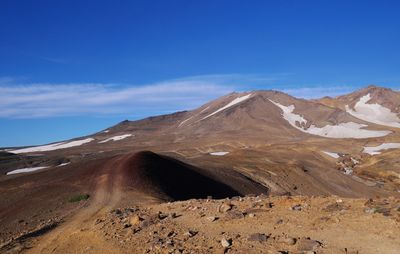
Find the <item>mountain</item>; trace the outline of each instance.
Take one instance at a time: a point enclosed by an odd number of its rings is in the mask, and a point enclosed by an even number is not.
[[[379,87],[371,85],[350,94],[328,99],[321,99],[320,102],[326,105],[342,109],[357,118],[368,122],[389,127],[400,128],[400,93],[388,88]]]
[[[278,91],[254,91],[229,94],[207,103],[196,109],[134,121],[126,120],[92,135],[35,147],[8,148],[0,153],[0,214],[0,238],[10,240],[15,233],[41,226],[40,222],[49,218],[66,218],[80,206],[70,200],[89,198],[88,207],[84,209],[77,221],[90,220],[106,207],[111,209],[120,206],[146,206],[173,200],[182,200],[212,197],[220,198],[249,195],[290,196],[337,196],[351,198],[400,197],[400,167],[398,161],[400,138],[398,124],[400,98],[398,92],[384,88],[370,86],[350,94],[332,98],[327,97],[317,100],[300,99]],[[30,221],[25,224],[16,224],[18,220]]]

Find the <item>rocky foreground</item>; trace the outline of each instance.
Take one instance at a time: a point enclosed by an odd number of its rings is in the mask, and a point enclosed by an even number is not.
[[[392,198],[372,200],[363,199],[346,199],[334,197],[323,198],[291,197],[277,197],[271,198],[259,196],[218,200],[193,200],[156,205],[145,208],[134,207],[114,209],[103,218],[99,218],[94,222],[96,230],[100,231],[104,237],[123,252],[150,253],[335,253],[399,253],[400,247],[400,200]],[[96,252],[96,246],[91,246],[86,250]]]
[[[284,196],[280,197],[248,196],[220,200],[208,199],[182,201],[142,206],[133,206],[114,208],[107,206],[93,208],[93,200],[81,201],[80,208],[74,215],[65,217],[56,223],[51,219],[49,224],[34,231],[23,234],[0,248],[2,253],[167,253],[314,253],[400,253],[400,199],[394,198],[362,199],[347,199],[334,196],[323,197]]]

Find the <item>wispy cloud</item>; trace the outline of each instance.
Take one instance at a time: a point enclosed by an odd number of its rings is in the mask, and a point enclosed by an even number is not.
[[[281,82],[290,74],[281,74],[269,75],[251,74],[247,75],[239,74],[216,74],[212,75],[204,75],[179,78],[145,85],[113,84],[82,83],[60,84],[37,83],[33,84],[24,83],[19,79],[14,79],[10,77],[0,78],[0,118],[32,118],[66,116],[102,116],[117,115],[133,119],[146,116],[169,113],[182,110],[189,110],[197,107],[211,100],[234,91],[240,91],[260,89],[274,89],[274,84]],[[329,95],[334,96],[344,94],[354,90],[353,86],[328,86],[288,87],[282,86],[277,89],[297,97],[306,98],[317,98]]]
[[[138,86],[107,84],[7,84],[0,84],[0,117],[5,118],[28,118],[83,115],[123,115],[129,117],[136,117],[151,114],[161,114],[178,110],[189,109],[196,107],[207,101],[236,90],[235,86],[209,81],[207,78],[203,80],[190,78],[161,82],[153,84]]]

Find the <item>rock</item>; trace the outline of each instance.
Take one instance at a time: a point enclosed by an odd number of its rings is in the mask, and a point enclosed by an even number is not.
[[[307,238],[301,238],[297,243],[297,249],[300,251],[313,251],[317,248],[321,246],[321,243],[315,240],[314,240]]]
[[[282,224],[284,221],[282,219],[278,219],[276,222],[276,224]]]
[[[248,241],[255,241],[262,242],[267,241],[268,237],[267,235],[260,233],[253,233],[255,234],[251,234],[248,238]]]
[[[370,198],[370,199],[367,200],[364,204],[365,206],[369,206],[373,204],[374,200]]]
[[[219,219],[217,218],[219,217],[211,216],[206,218],[208,219],[207,220],[211,222],[213,222]]]
[[[123,212],[119,209],[115,209],[113,212],[117,215],[121,215],[122,213]]]
[[[227,213],[227,217],[230,219],[243,219],[245,216],[245,214],[239,211],[228,211]]]
[[[176,233],[174,231],[170,231],[167,235],[167,237],[172,237],[176,236]]]
[[[291,206],[291,210],[296,211],[301,211],[302,210],[302,206],[299,204],[296,205],[292,207]]]
[[[281,242],[286,244],[289,245],[295,245],[297,241],[297,239],[295,238],[290,237],[286,237],[282,239]]]
[[[168,214],[164,214],[161,212],[159,212],[158,215],[158,219],[162,220],[168,217]]]
[[[380,213],[385,216],[390,216],[390,208],[381,207],[377,207],[376,209],[375,207],[375,213]]]
[[[328,212],[333,212],[342,211],[344,208],[342,204],[340,203],[334,203],[329,205],[324,208],[323,207],[323,211]]]
[[[364,212],[368,214],[372,214],[376,212],[376,209],[374,208],[368,208],[364,209]]]
[[[359,254],[359,251],[357,250],[353,250],[346,248],[345,249],[345,254]]]
[[[132,225],[138,225],[143,219],[139,217],[139,216],[135,214],[136,215],[131,216],[129,219],[129,223]]]
[[[230,204],[222,204],[219,208],[219,212],[226,212],[231,210],[232,209],[232,205]]]
[[[148,218],[147,220],[143,220],[141,223],[141,226],[144,227],[148,227],[154,223],[150,220]]]
[[[229,248],[232,244],[232,239],[230,239],[222,238],[221,241],[221,245],[225,248]]]
[[[171,213],[170,216],[173,220],[174,219],[180,217],[179,215],[178,215],[174,212],[175,213]]]
[[[95,225],[96,225],[103,222],[105,220],[98,218],[95,220]]]
[[[183,235],[185,235],[191,237],[195,236],[198,232],[196,231],[190,230]]]
[[[255,214],[254,213],[250,213],[249,212],[248,217],[251,218],[255,217]]]
[[[265,205],[266,208],[273,208],[274,204],[271,202],[267,202]]]

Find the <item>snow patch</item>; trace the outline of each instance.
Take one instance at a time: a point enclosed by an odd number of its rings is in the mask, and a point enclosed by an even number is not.
[[[237,98],[232,101],[223,107],[206,116],[200,120],[203,120],[216,114],[226,109],[244,101],[248,99],[253,94],[249,94]]]
[[[205,107],[207,108],[202,109],[199,113],[199,114],[207,110],[210,106]]]
[[[376,155],[381,153],[380,151],[389,149],[400,148],[400,143],[384,143],[380,145],[375,147],[364,147],[363,153],[366,153],[372,155]]]
[[[18,154],[21,153],[40,152],[57,150],[62,149],[69,148],[82,145],[90,142],[94,140],[93,138],[87,138],[87,139],[71,141],[69,142],[65,142],[55,143],[47,145],[41,146],[32,147],[20,149],[9,151],[12,153]]]
[[[230,152],[226,152],[220,151],[222,152],[213,152],[209,153],[210,155],[217,156],[223,156],[229,153]]]
[[[285,106],[271,100],[270,101],[274,104],[280,108],[283,111],[282,115],[285,120],[291,125],[297,129],[303,132],[314,135],[330,138],[355,138],[360,139],[365,138],[380,137],[385,136],[391,133],[391,131],[380,131],[366,130],[361,128],[367,127],[367,125],[355,123],[353,122],[341,123],[338,125],[327,125],[321,128],[314,125],[312,125],[308,128],[306,128],[307,120],[303,117],[297,114],[293,113],[295,105]]]
[[[340,157],[341,156],[337,153],[330,152],[324,151],[322,152],[329,156],[336,159]]]
[[[67,163],[62,163],[57,166],[58,167],[60,167],[65,166],[70,164],[72,162],[65,162]]]
[[[132,134],[125,134],[123,135],[122,135],[111,137],[102,141],[98,142],[101,143],[103,143],[111,141],[117,141],[122,140],[128,137],[132,136]]]
[[[400,119],[396,113],[391,112],[391,110],[381,105],[376,103],[372,104],[367,104],[367,102],[371,100],[370,94],[367,94],[359,99],[359,100],[355,105],[353,110],[346,104],[346,112],[359,119],[369,122],[381,125],[400,128]]]
[[[103,131],[103,133],[108,133],[109,131],[110,130],[107,130]]]
[[[179,127],[185,123],[186,122],[193,118],[193,116],[192,116],[187,119],[181,122],[178,126]]]
[[[6,175],[10,175],[15,174],[24,173],[36,171],[42,169],[47,168],[49,167],[32,167],[28,168],[23,168],[14,170],[6,173]]]

